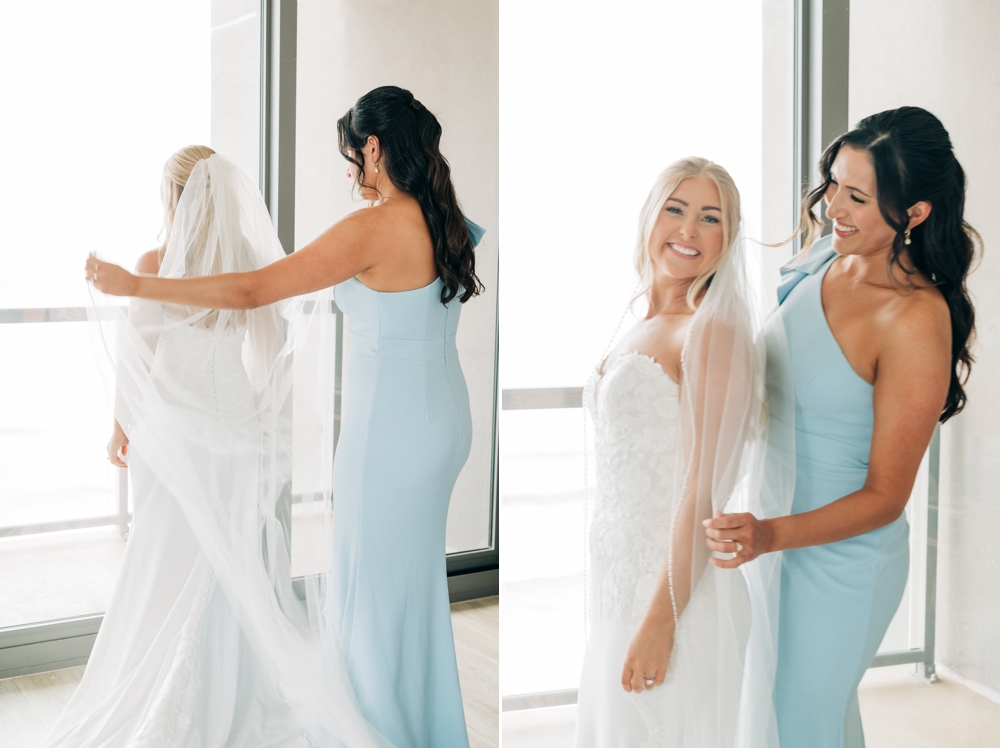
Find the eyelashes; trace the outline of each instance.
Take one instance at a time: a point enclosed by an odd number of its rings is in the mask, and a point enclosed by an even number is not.
[[[838,183],[831,179],[827,191],[824,197],[828,205],[831,200],[830,190],[839,187]],[[853,192],[850,195],[851,200],[858,204],[864,205],[868,201],[858,198]]]
[[[675,206],[667,206],[664,211],[676,215],[683,215],[683,211]],[[706,215],[701,219],[710,223],[716,224],[720,223],[720,219],[710,215]]]

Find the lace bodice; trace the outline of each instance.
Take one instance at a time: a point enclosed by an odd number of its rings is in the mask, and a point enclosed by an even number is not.
[[[242,358],[242,350],[246,328],[233,332],[224,332],[181,324],[166,330],[159,335],[152,367],[152,374],[166,399],[175,401],[179,398],[196,397],[200,406],[209,405],[220,419],[236,419],[246,417],[254,411],[254,401],[250,384]],[[180,385],[183,395],[178,394],[176,385]]]
[[[584,393],[585,404],[595,428],[596,479],[589,539],[590,551],[604,573],[600,580],[604,614],[621,617],[640,616],[646,612],[666,557],[670,526],[675,508],[681,464],[679,434],[680,405],[678,387],[652,358],[633,352],[617,358],[600,378],[595,371]]]

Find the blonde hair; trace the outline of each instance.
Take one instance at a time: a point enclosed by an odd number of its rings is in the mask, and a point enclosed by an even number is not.
[[[214,150],[209,147],[200,145],[190,145],[180,149],[170,156],[164,164],[163,175],[161,183],[161,199],[164,211],[164,221],[162,230],[163,240],[158,252],[158,262],[162,263],[170,237],[177,207],[182,193],[193,170],[198,162],[215,154]]]
[[[635,267],[640,279],[639,288],[636,298],[649,294],[653,281],[653,266],[649,252],[649,243],[654,226],[667,200],[683,180],[692,177],[706,177],[712,180],[719,192],[721,204],[723,236],[723,246],[718,258],[693,281],[687,293],[687,305],[694,310],[696,299],[726,258],[738,234],[741,218],[740,197],[739,192],[731,176],[725,168],[707,159],[699,157],[686,157],[673,162],[660,173],[649,194],[640,214],[638,236],[634,254]]]
[[[161,186],[161,198],[164,210],[163,242],[158,252],[158,260],[162,264],[171,235],[175,217],[181,196],[197,163],[216,154],[209,146],[191,145],[179,149],[165,161]],[[202,266],[205,253],[209,251],[209,228],[214,217],[215,206],[210,198],[204,207],[199,234],[194,245],[186,248],[184,259],[186,274],[192,272],[206,272]],[[200,328],[215,329],[220,316],[219,310],[204,310],[199,308],[179,307],[182,318],[193,320],[187,323]],[[224,320],[224,328],[236,331],[247,323],[247,313],[243,311],[227,311]],[[221,259],[217,253],[213,253],[212,267],[207,269],[209,274],[221,273]]]

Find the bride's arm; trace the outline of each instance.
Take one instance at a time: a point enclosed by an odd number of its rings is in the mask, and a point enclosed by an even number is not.
[[[123,469],[128,467],[125,459],[128,454],[129,439],[121,424],[122,420],[129,421],[128,409],[120,387],[120,383],[116,383],[113,427],[113,431],[106,448],[109,460],[115,466]],[[129,305],[128,324],[134,328],[150,351],[155,351],[161,314],[160,305],[155,305],[156,309],[151,308],[140,300],[133,299]],[[141,255],[135,267],[135,275],[156,275],[159,269],[158,250],[150,250]]]
[[[372,240],[380,231],[380,218],[375,211],[361,209],[335,224],[302,249],[261,269],[244,273],[231,273],[192,278],[171,279],[133,274],[116,265],[102,261],[92,255],[87,261],[85,277],[104,293],[117,296],[132,296],[187,306],[214,309],[252,309],[284,299],[329,287],[365,271],[378,261],[378,247],[384,243]]]
[[[654,688],[646,682],[651,679],[656,686],[663,685],[674,642],[676,621],[690,600],[693,544],[690,528],[695,521],[695,508],[697,504],[690,490],[679,506],[672,530],[670,550],[659,577],[649,606],[628,647],[621,677],[621,682],[626,692],[640,692]]]
[[[623,667],[621,682],[627,692],[649,690],[653,688],[647,681],[652,680],[657,687],[664,682],[673,646],[677,619],[686,608],[691,596],[695,558],[694,528],[699,520],[712,516],[702,509],[700,517],[698,507],[711,506],[711,501],[699,501],[699,492],[705,489],[693,480],[679,503],[672,525],[670,546],[648,608],[629,645]],[[697,450],[691,473],[699,474]],[[704,571],[705,561],[700,561],[701,571]]]
[[[689,603],[692,591],[709,565],[710,553],[702,540],[702,522],[713,517],[713,490],[724,500],[734,488],[749,422],[754,416],[754,379],[752,343],[727,326],[711,324],[701,331],[688,352],[699,359],[687,368],[693,381],[681,382],[685,480],[684,490],[673,519],[669,549],[648,609],[630,644],[622,672],[622,684],[626,691],[649,690],[648,679],[661,686],[665,677],[674,641],[676,622]]]

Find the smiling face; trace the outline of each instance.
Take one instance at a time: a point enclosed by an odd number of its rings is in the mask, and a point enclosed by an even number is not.
[[[724,243],[724,231],[719,191],[714,181],[708,177],[696,176],[683,179],[667,199],[657,218],[650,235],[648,249],[655,276],[665,275],[675,279],[694,279],[716,263],[722,252]]]
[[[878,206],[875,170],[869,152],[843,144],[831,167],[831,183],[824,197],[827,216],[832,220],[834,230],[833,247],[839,254],[866,255],[888,250],[892,245],[896,232],[884,219]]]

